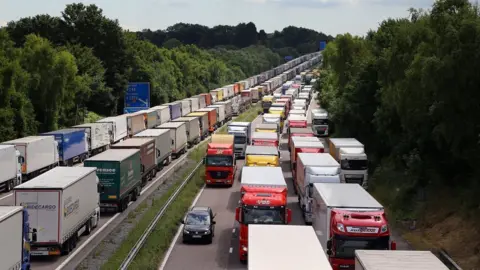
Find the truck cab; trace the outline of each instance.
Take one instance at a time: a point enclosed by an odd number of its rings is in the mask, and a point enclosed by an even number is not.
[[[329,146],[330,154],[340,163],[342,172],[341,173],[341,179],[343,183],[356,183],[368,189],[368,158],[366,153],[365,153],[363,144],[353,138],[331,138],[329,141]]]
[[[271,95],[265,95],[267,96],[263,96],[262,101],[262,105],[263,113],[268,113],[269,109],[273,102],[273,98],[275,98]]]
[[[278,104],[279,108],[281,103],[285,104],[285,116],[287,116],[288,115],[290,110],[292,106],[291,99],[287,98],[286,99],[283,95],[282,98],[276,100],[275,103]],[[290,95],[289,97],[291,97]]]
[[[234,135],[224,135],[214,134],[212,137],[212,142],[207,145],[206,155],[204,160],[205,168],[205,181],[206,185],[225,185],[232,186],[235,178],[236,166],[234,148]]]
[[[246,155],[245,166],[261,166],[276,167],[280,165],[279,161],[280,153],[277,147],[269,146],[255,146],[251,145],[246,148]]]
[[[241,186],[241,198],[235,213],[235,219],[240,223],[239,242],[239,251],[240,261],[246,262],[248,255],[248,224],[287,224],[291,222],[291,210],[287,208],[287,185],[281,167],[245,167],[242,169]],[[258,175],[266,176],[261,178]]]
[[[326,110],[322,109],[314,109],[311,111],[312,123],[312,131],[314,132],[315,136],[328,136],[329,134],[329,120],[328,113]]]
[[[290,114],[287,120],[288,122],[287,127],[288,125],[288,134],[290,134],[290,129],[293,128],[307,128],[307,117],[305,116],[300,115]]]
[[[279,137],[277,133],[267,132],[254,132],[252,136],[252,145],[257,146],[273,146],[278,148],[279,146]]]
[[[289,113],[289,115],[295,115],[306,116],[306,110],[302,109],[292,109]]]
[[[251,133],[250,129],[251,127],[251,123],[249,122],[232,122],[227,126],[227,130],[228,134],[230,134],[234,136],[234,141],[235,155],[238,157],[245,157],[245,151],[248,144],[249,146],[251,139]]]

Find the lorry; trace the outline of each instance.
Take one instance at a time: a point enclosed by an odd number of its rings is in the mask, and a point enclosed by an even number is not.
[[[368,188],[368,161],[367,154],[365,153],[363,144],[354,138],[329,138],[329,153],[340,163],[342,172],[341,173],[341,179],[343,183],[355,183],[359,184],[365,188]]]
[[[73,164],[83,162],[89,155],[88,150],[87,135],[83,129],[75,129],[72,128],[68,129],[64,129],[48,132],[39,135],[46,136],[50,136],[54,138],[58,145],[59,163],[62,166],[73,166]]]
[[[140,152],[138,149],[110,149],[106,151],[88,159],[84,163],[84,167],[92,167],[97,168],[96,173],[99,180],[100,184],[104,189],[100,196],[100,207],[104,210],[111,210],[122,212],[128,207],[130,201],[136,201],[140,194],[142,187],[142,180]]]
[[[287,208],[287,185],[281,167],[243,167],[241,174],[241,198],[238,206],[235,211],[235,220],[239,222],[239,253],[240,261],[245,262],[248,256],[248,226],[252,224],[287,224],[291,222],[292,215],[291,210]]]
[[[161,106],[156,106],[152,108],[151,109],[156,111],[157,115],[157,125],[160,125],[167,122],[171,120],[170,111],[170,107],[167,105],[159,105]]]
[[[170,103],[164,104],[169,106],[170,114],[170,120],[173,120],[182,116],[182,104],[179,102],[174,102]]]
[[[181,122],[185,123],[187,139],[187,147],[191,148],[192,147],[200,142],[200,123],[197,117],[181,117],[171,121],[174,122]]]
[[[308,106],[308,102],[309,104],[311,98],[310,93],[306,92],[303,92],[303,91],[299,93],[298,98],[298,99],[302,100],[306,100],[306,106]]]
[[[203,103],[201,99],[200,101],[200,109],[204,108],[212,104],[212,95],[211,97],[210,93],[201,93],[203,94],[199,94],[199,96],[203,97],[204,102]],[[204,105],[203,107],[201,106]]]
[[[127,120],[127,116],[125,115],[120,115],[118,116],[114,116],[101,119],[96,122],[99,123],[105,123],[109,124],[110,144],[113,144],[121,140],[125,139],[128,135]]]
[[[153,138],[155,141],[155,147],[156,151],[155,151],[157,170],[158,171],[162,170],[164,166],[166,166],[170,164],[172,160],[171,152],[170,135],[170,131],[166,129],[148,129],[135,135],[133,138]]]
[[[262,123],[265,124],[275,124],[277,125],[277,129],[280,135],[283,131],[283,120],[282,120],[280,115],[278,114],[272,114],[268,113],[270,114],[264,114],[262,117]]]
[[[195,112],[196,110],[200,109],[200,102],[198,97],[192,97],[187,99],[185,99],[189,101],[190,105],[190,110],[191,112]]]
[[[211,89],[210,94],[212,98],[212,103],[215,103],[219,101],[223,101],[223,90],[219,89],[214,89],[216,90],[212,90]]]
[[[267,96],[263,96],[262,101],[262,105],[263,113],[268,113],[271,106],[273,102],[273,98],[275,98],[271,95],[265,95]]]
[[[257,146],[273,146],[278,148],[279,146],[279,137],[277,133],[267,132],[254,132],[252,135],[252,145]]]
[[[225,120],[226,122],[231,120],[233,115],[232,106],[232,100],[228,100],[226,101],[218,102],[214,105],[222,105],[224,106],[225,114]]]
[[[306,128],[289,128],[288,131],[289,131],[288,136],[288,150],[291,151],[292,146],[292,142],[291,138],[294,137],[314,137],[313,133],[310,129]],[[318,139],[314,141],[320,141]]]
[[[152,180],[155,177],[157,170],[155,139],[147,137],[138,137],[136,138],[132,138],[118,143],[111,146],[112,149],[138,149],[140,152],[141,170],[142,184],[142,188],[146,185],[148,181]]]
[[[287,131],[289,135],[290,133],[290,129],[293,128],[307,128],[307,117],[305,116],[300,115],[290,114],[287,119],[288,123],[288,129]]]
[[[244,103],[243,105],[242,103],[241,96],[239,95],[235,95],[232,99],[232,114],[233,116],[237,116],[241,114],[245,109]]]
[[[0,206],[0,230],[2,233],[0,236],[0,243],[2,247],[2,252],[0,256],[0,269],[7,269],[30,270],[31,268],[30,246],[31,242],[29,216],[27,210],[20,206]],[[36,237],[35,233],[32,237]]]
[[[227,133],[233,135],[234,137],[235,156],[240,157],[244,158],[247,145],[249,145],[251,141],[251,122],[233,122],[227,125]]]
[[[294,183],[294,190],[298,197],[298,201],[303,214],[304,220],[307,225],[311,225],[312,219],[312,205],[313,183],[340,183],[340,164],[327,153],[299,153],[296,165],[295,175],[292,174]]]
[[[292,175],[295,175],[296,163],[297,158],[299,153],[323,153],[324,151],[324,146],[322,142],[317,139],[319,138],[312,137],[314,138],[318,140],[319,141],[315,141],[307,139],[307,140],[303,139],[303,137],[292,137],[292,148],[290,154],[290,162],[292,173]]]
[[[176,159],[186,152],[187,150],[188,138],[187,140],[186,124],[183,122],[169,122],[163,124],[156,127],[158,129],[168,129],[170,132],[170,140],[172,152],[172,157]]]
[[[355,250],[363,249],[366,250],[370,249],[381,250],[396,249],[396,243],[390,240],[390,232],[388,223],[383,206],[365,190],[359,184],[315,183],[313,189],[312,204],[312,225],[323,248],[329,259],[333,269],[337,270],[346,269],[353,269],[354,265]]]
[[[178,101],[181,103],[181,116],[184,116],[190,113],[191,112],[190,101],[186,100],[182,100]]]
[[[329,120],[328,113],[326,110],[322,109],[312,109],[311,111],[312,127],[312,131],[314,132],[315,136],[328,136],[329,134]]]
[[[217,116],[217,112],[216,108],[205,108],[197,110],[197,112],[207,112],[208,114],[209,132],[212,133],[217,129],[217,122],[218,124]]]
[[[277,134],[279,133],[278,126],[277,124],[268,124],[260,123],[262,124],[257,124],[255,128],[255,132],[260,132],[277,133]]]
[[[136,113],[139,114],[143,114],[146,129],[151,128],[158,125],[158,115],[156,110],[152,109],[145,109],[147,110],[142,110]]]
[[[97,226],[100,219],[100,206],[99,202],[101,190],[95,168],[87,167],[57,167],[25,183],[14,188],[14,195],[15,206],[22,206],[28,211],[30,229],[33,235],[30,250],[32,256],[51,256],[68,255],[76,246],[82,233],[89,234]]]
[[[257,103],[260,99],[259,89],[257,88],[252,88],[250,89],[251,93],[252,103]]]
[[[269,114],[276,114],[280,116],[282,121],[282,128],[283,126],[283,122],[286,118],[287,113],[286,112],[285,108],[275,107],[273,106],[277,103],[273,103],[269,110]]]
[[[234,148],[234,135],[213,134],[212,137],[211,142],[207,144],[206,156],[204,160],[205,168],[205,179],[206,185],[225,185],[232,186],[235,178],[236,166]]]
[[[126,114],[127,122],[127,126],[128,136],[131,137],[136,134],[146,129],[146,123],[145,118],[143,113],[139,112],[134,112],[136,113]]]
[[[355,250],[355,270],[382,270],[386,269],[393,270],[447,270],[451,269],[444,265],[439,258],[438,258],[430,251],[406,250],[398,250],[394,251],[390,250]]]
[[[16,149],[14,145],[0,145],[0,169],[2,176],[0,176],[0,188],[3,188],[6,193],[11,190],[16,186],[22,183],[22,170],[21,166],[23,157],[20,156],[20,152]]]
[[[262,270],[269,269],[282,270],[305,269],[332,270],[330,263],[316,237],[316,234],[311,226],[291,225],[287,226],[281,225],[262,225],[252,224],[249,226],[248,239],[248,270]]]
[[[300,109],[307,110],[308,104],[306,99],[305,99],[298,98],[293,101],[292,106],[293,109]]]
[[[24,182],[37,176],[59,165],[58,144],[52,136],[31,136],[4,142],[0,145],[13,145],[19,153],[18,161],[19,161],[21,165],[22,181]]]
[[[88,156],[92,156],[108,149],[108,148],[111,143],[111,138],[109,133],[110,127],[109,129],[110,123],[84,123],[86,124],[77,125],[71,128],[82,129],[86,134],[88,149]]]
[[[217,116],[217,128],[219,128],[225,124],[226,122],[225,106],[220,104],[221,105],[211,105],[206,108],[213,108],[216,110]]]
[[[245,166],[267,166],[272,167],[281,166],[279,161],[280,157],[280,153],[277,147],[269,146],[258,146],[248,145],[245,154],[246,155],[245,162]]]
[[[289,116],[291,115],[295,115],[306,116],[306,110],[300,109],[301,110],[293,109],[291,111],[290,109]]]
[[[209,136],[209,123],[208,112],[194,112],[189,114],[185,117],[194,117],[198,118],[200,129],[200,139],[203,140]]]
[[[250,96],[248,95],[241,95],[241,105],[243,109],[244,107],[244,110],[248,110],[250,108],[252,104],[252,100]]]

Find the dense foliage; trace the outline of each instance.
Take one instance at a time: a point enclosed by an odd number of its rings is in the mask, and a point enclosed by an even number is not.
[[[151,83],[151,104],[155,105],[190,96],[242,79],[281,64],[285,61],[278,55],[262,45],[249,46],[239,50],[215,49],[211,51],[202,50],[193,45],[183,45],[172,48],[160,48],[148,41],[139,39],[136,34],[123,30],[116,20],[107,19],[96,5],[71,4],[66,6],[60,17],[45,15],[25,18],[9,23],[7,27],[0,29],[0,127],[0,141],[33,134],[76,124],[95,119],[96,114],[107,116],[121,113],[123,109],[123,96],[128,82],[139,82],[146,81]]]
[[[438,190],[448,190],[450,204],[454,204],[454,198],[459,198],[466,210],[478,210],[478,194],[480,187],[478,179],[480,156],[480,90],[480,18],[478,10],[466,0],[441,0],[436,2],[430,12],[411,10],[411,17],[407,19],[390,19],[382,22],[378,30],[371,32],[365,37],[353,37],[348,34],[337,36],[334,42],[329,43],[324,53],[324,69],[318,86],[321,90],[320,102],[331,114],[335,123],[335,137],[355,137],[365,144],[372,164],[372,188],[388,187],[382,195],[388,206],[404,217],[412,217],[426,198],[435,198]]]
[[[258,31],[254,23],[250,22],[248,23],[241,23],[236,26],[220,25],[210,28],[206,26],[195,24],[178,23],[164,30],[158,30],[154,31],[147,29],[137,33],[139,37],[150,41],[158,46],[170,47],[174,47],[180,44],[191,44],[196,45],[202,48],[212,48],[221,46],[227,48],[243,48],[254,45],[263,45],[271,49],[282,56],[294,56],[294,57],[313,52],[318,51],[320,41],[331,41],[334,37],[309,29],[292,26],[287,27],[280,31],[276,31],[273,33],[267,33],[263,30]]]

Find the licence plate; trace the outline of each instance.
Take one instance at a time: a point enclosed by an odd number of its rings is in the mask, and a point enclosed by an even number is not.
[[[199,235],[194,235],[191,237],[196,238],[201,238],[201,236]]]
[[[223,183],[225,181],[221,180],[216,180],[217,183]]]
[[[36,251],[32,251],[29,253],[33,256],[48,256],[49,254],[49,252],[48,251],[44,251],[38,250]]]

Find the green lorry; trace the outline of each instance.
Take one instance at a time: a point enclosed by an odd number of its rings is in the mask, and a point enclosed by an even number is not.
[[[110,149],[102,153],[88,159],[84,163],[84,167],[97,167],[96,172],[100,182],[104,187],[104,191],[100,197],[100,206],[102,210],[109,209],[114,209],[117,211],[122,212],[127,208],[130,201],[136,201],[140,195],[142,178],[141,171],[140,151],[136,149]]]

